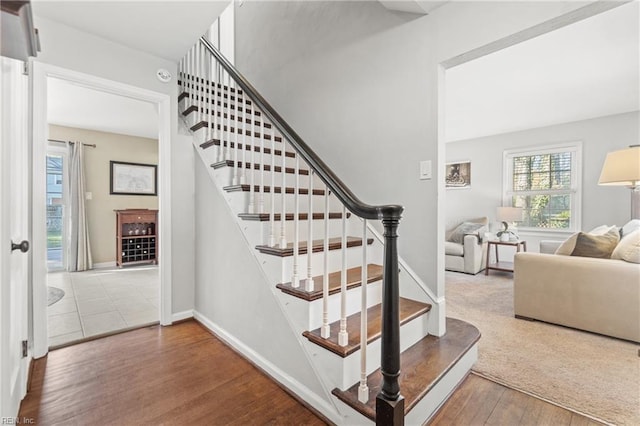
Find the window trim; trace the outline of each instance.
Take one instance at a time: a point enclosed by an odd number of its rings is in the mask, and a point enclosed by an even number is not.
[[[562,152],[572,152],[572,168],[570,189],[553,191],[559,193],[569,193],[573,195],[571,198],[571,220],[569,229],[538,228],[532,227],[517,227],[520,231],[531,234],[561,234],[569,232],[578,232],[582,227],[582,165],[583,141],[572,141],[570,142],[552,144],[541,146],[528,147],[506,150],[503,153],[503,173],[502,206],[511,206],[511,199],[514,194],[513,187],[513,158],[520,156],[528,156],[552,154]],[[539,193],[539,191],[525,191],[533,193]],[[525,194],[523,190],[520,194]]]

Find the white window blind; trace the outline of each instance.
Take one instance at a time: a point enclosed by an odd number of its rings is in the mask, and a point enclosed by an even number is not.
[[[561,146],[553,146],[525,151],[509,151],[505,153],[505,168],[504,205],[523,208],[523,220],[519,225],[519,229],[570,230],[577,230],[580,226],[580,190],[579,186],[581,147],[580,142],[569,145]]]

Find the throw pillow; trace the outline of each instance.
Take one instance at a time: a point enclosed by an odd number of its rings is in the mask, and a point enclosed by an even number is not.
[[[464,222],[455,228],[453,232],[449,235],[448,241],[453,242],[460,244],[463,244],[464,238],[465,235],[472,234],[478,235],[480,239],[479,230],[485,226],[482,223]]]
[[[633,219],[630,221],[622,227],[620,231],[621,235],[622,239],[623,238],[627,235],[637,230],[640,230],[640,219]]]
[[[603,235],[594,235],[580,232],[577,236],[575,248],[571,254],[571,256],[576,256],[600,258],[610,258],[612,253],[619,241],[619,234],[617,229],[611,229],[609,232]]]
[[[578,233],[576,233],[572,235],[559,246],[556,250],[554,254],[559,255],[564,255],[568,256],[572,253],[575,248]]]
[[[612,259],[620,259],[629,262],[636,263],[640,263],[640,228],[625,235],[615,248],[611,256]]]
[[[559,255],[572,255],[576,245],[576,241],[579,233],[575,233],[562,243],[556,250],[554,254]],[[613,229],[617,230],[616,226],[602,225],[595,228],[588,232],[589,235],[603,235],[608,233]]]

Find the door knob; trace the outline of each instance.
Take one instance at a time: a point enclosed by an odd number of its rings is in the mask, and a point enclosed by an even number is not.
[[[22,253],[26,253],[29,249],[29,242],[25,240],[24,240],[18,244],[11,242],[11,247],[12,251],[19,249]]]

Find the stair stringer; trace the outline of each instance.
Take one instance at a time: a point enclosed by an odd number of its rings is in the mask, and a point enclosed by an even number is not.
[[[258,262],[253,248],[249,246],[239,225],[238,220],[211,181],[210,168],[201,162],[195,161],[196,188],[201,184],[207,195],[201,198],[198,214],[206,216],[212,212],[216,220],[196,219],[199,231],[197,237],[195,318],[228,344],[248,358],[272,377],[336,424],[343,424],[343,420],[336,407],[337,401],[330,393],[331,388],[321,380],[314,364],[303,346],[303,337],[295,329],[275,292],[280,293],[264,274]],[[229,263],[222,257],[220,267],[216,263],[216,254],[204,249],[198,241],[210,237],[220,239],[219,247],[213,251],[229,253],[229,258],[234,257],[237,264]]]

